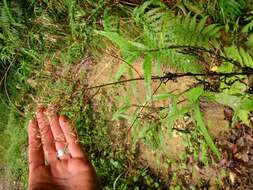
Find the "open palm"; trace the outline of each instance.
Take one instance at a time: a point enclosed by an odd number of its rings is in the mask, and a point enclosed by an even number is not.
[[[99,189],[96,174],[86,155],[82,150],[79,143],[78,143],[76,134],[72,129],[70,121],[63,116],[59,116],[55,114],[48,116],[45,113],[45,109],[41,108],[37,112],[36,118],[31,121],[28,127],[29,141],[29,190],[48,190],[52,189],[57,190],[69,190],[73,189],[78,190],[88,190]],[[57,150],[64,150],[64,155],[57,156]]]

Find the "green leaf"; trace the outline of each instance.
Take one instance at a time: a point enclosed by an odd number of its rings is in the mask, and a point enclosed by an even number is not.
[[[253,112],[253,102],[252,98],[250,99],[248,99],[242,100],[240,106],[238,106],[238,107],[235,111],[235,117],[238,117],[242,122],[248,126],[249,126],[250,122],[249,121],[249,114],[252,110]]]
[[[249,126],[249,111],[245,110],[241,110],[243,109],[239,110],[236,112],[237,117],[245,124],[248,126]]]
[[[121,77],[127,70],[127,68],[131,67],[132,69],[131,65],[133,65],[133,62],[141,55],[137,52],[138,53],[133,53],[129,54],[129,53],[123,57],[127,57],[124,63],[122,63],[117,71],[116,75],[115,76],[115,80],[118,81]]]
[[[224,105],[226,105],[230,107],[234,110],[236,110],[240,104],[241,100],[241,97],[233,95],[232,95],[225,93],[218,93],[220,94],[215,94],[214,97],[215,101],[216,101]]]
[[[152,59],[150,55],[146,55],[144,59],[143,65],[144,77],[144,83],[147,96],[148,99],[150,99],[152,94],[151,85],[151,77],[152,77],[151,73],[152,63]]]
[[[195,31],[196,29],[197,23],[196,18],[198,15],[197,14],[195,15],[193,16],[195,17],[191,18],[189,26],[189,30],[191,31]]]
[[[250,22],[244,26],[243,27],[241,31],[244,33],[247,33],[253,30],[253,21]],[[253,18],[252,17],[252,19],[253,19]]]
[[[241,55],[242,61],[244,65],[249,67],[252,68],[253,68],[253,60],[251,56],[250,57],[249,53],[247,53],[244,49],[240,47],[239,50],[239,54]]]
[[[187,95],[188,100],[191,102],[196,102],[199,98],[204,92],[203,88],[199,87],[196,87],[187,92],[186,97]]]
[[[117,33],[116,32],[112,32],[100,31],[96,30],[97,33],[103,36],[104,36],[110,40],[114,43],[118,45],[121,50],[128,51],[134,51],[147,50],[147,49],[143,44],[136,42],[130,41],[125,38],[121,36]]]
[[[130,83],[132,91],[133,91],[133,95],[137,98],[139,97],[138,94],[138,90],[136,84],[136,82],[135,81],[131,81]],[[129,78],[134,78],[133,71],[133,69],[131,68],[128,69]]]
[[[240,106],[240,108],[248,111],[253,111],[253,99],[251,98],[249,99],[247,99],[242,102]]]
[[[239,62],[242,66],[246,66],[252,68],[253,68],[253,61],[252,57],[244,48],[240,47],[239,48],[233,45],[229,47],[225,47],[225,49],[224,47],[226,55],[231,58]]]
[[[121,77],[127,70],[128,65],[126,64],[128,63],[123,63],[123,65],[122,63],[116,73],[115,78],[116,81],[118,81]]]
[[[125,105],[125,104],[117,110],[113,115],[112,120],[116,120],[120,118],[121,117],[126,118],[124,117],[123,116],[123,115],[127,110],[128,109],[130,108],[130,105]]]
[[[196,122],[196,124],[199,130],[204,137],[205,140],[208,145],[213,152],[218,158],[219,159],[221,159],[221,155],[219,150],[216,146],[208,132],[207,128],[206,128],[203,120],[202,117],[199,107],[198,103],[195,107],[193,116]]]
[[[184,116],[187,113],[192,109],[191,106],[188,106],[178,109],[176,105],[175,104],[170,106],[168,116],[166,118],[167,127],[170,129],[171,129],[176,120],[177,119]]]
[[[197,32],[201,33],[203,28],[204,28],[208,17],[207,16],[203,18],[203,20],[202,18],[198,24],[197,29],[196,27],[197,31]]]

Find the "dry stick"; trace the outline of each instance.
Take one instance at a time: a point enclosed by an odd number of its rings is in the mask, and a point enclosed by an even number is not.
[[[152,76],[151,80],[153,81],[156,80],[173,80],[177,78],[185,77],[190,76],[196,76],[211,77],[215,76],[226,77],[230,77],[240,75],[252,75],[253,73],[253,71],[246,71],[244,72],[240,72],[222,73],[218,73],[214,72],[210,73],[173,73],[167,73],[166,75],[162,76]],[[88,90],[92,89],[105,87],[120,84],[127,83],[133,81],[140,81],[144,80],[144,77],[138,77],[140,78],[135,78],[123,80],[115,82],[108,83],[99,85],[86,88],[83,90]]]

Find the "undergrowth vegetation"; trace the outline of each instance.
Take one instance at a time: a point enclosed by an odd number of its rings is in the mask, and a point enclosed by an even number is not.
[[[252,82],[253,66],[253,7],[249,0],[231,0],[199,1],[177,0],[167,1],[151,0],[147,1],[79,0],[44,0],[40,1],[30,0],[3,0],[0,4],[0,155],[0,163],[4,173],[3,177],[16,181],[25,189],[27,184],[27,158],[26,125],[38,105],[50,106],[72,119],[76,126],[80,140],[93,164],[104,188],[112,189],[199,189],[212,186],[218,189],[224,188],[223,178],[230,172],[224,168],[210,178],[195,178],[195,165],[200,168],[204,167],[215,168],[224,157],[222,150],[218,145],[219,137],[210,132],[213,121],[207,123],[204,107],[208,103],[221,105],[233,113],[228,124],[231,128],[240,124],[251,127],[250,115],[253,109]],[[104,57],[113,56],[106,52],[117,49],[114,58],[119,64],[115,72],[106,72],[103,79],[97,80],[105,83],[96,83],[97,78],[93,76],[95,67],[103,62]],[[173,141],[179,139],[182,146],[173,153]],[[149,156],[155,154],[154,159],[146,160],[140,156],[147,150]],[[225,126],[219,125],[216,130],[225,130]],[[107,69],[106,63],[101,72]],[[164,164],[166,169],[160,169]],[[94,74],[102,78],[100,74]]]

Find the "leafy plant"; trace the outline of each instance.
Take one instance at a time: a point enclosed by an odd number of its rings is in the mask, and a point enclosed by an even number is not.
[[[210,41],[215,41],[220,35],[220,26],[216,24],[206,25],[207,17],[199,19],[197,19],[198,15],[192,17],[190,13],[186,16],[173,16],[173,12],[167,10],[167,7],[162,4],[158,1],[147,1],[135,9],[133,15],[137,24],[143,28],[143,34],[132,40],[118,33],[109,31],[97,31],[98,34],[102,35],[110,40],[118,46],[123,56],[128,55],[132,55],[133,59],[122,67],[120,69],[117,75],[116,79],[119,79],[124,73],[128,64],[133,65],[136,58],[139,56],[143,55],[143,68],[146,97],[147,97],[143,104],[146,105],[153,100],[153,95],[151,89],[152,63],[156,63],[170,65],[187,72],[187,71],[196,72],[201,70],[201,66],[196,64],[197,60],[195,56],[179,53],[177,50],[168,48],[171,46],[199,46],[207,49]],[[168,115],[165,118],[168,129],[172,127],[176,119],[192,111],[192,105],[190,104],[187,106],[179,109],[176,105],[178,99],[174,97],[173,102],[168,111]],[[196,122],[207,143],[216,155],[220,159],[220,153],[209,135],[207,130],[204,125],[200,112],[195,113]],[[197,106],[198,98],[202,95],[203,91],[198,92],[199,88],[196,88],[197,91],[189,91],[188,96],[189,102]],[[142,109],[137,108],[134,114],[129,118],[131,125],[137,125],[133,128],[138,127],[137,118],[142,110]],[[119,109],[114,116],[114,119],[121,117],[128,118],[123,115],[130,107],[126,104]],[[152,9],[148,9],[152,6]]]
[[[140,152],[136,146],[140,141],[156,152],[160,153],[171,168],[178,170],[168,177],[171,189],[181,189],[190,187],[179,172],[187,170],[187,162],[192,158],[207,165],[212,163],[213,156],[209,158],[210,149],[219,160],[223,156],[210,134],[202,112],[202,100],[214,101],[229,107],[233,110],[232,126],[238,122],[250,126],[249,116],[253,110],[252,87],[252,75],[228,75],[237,72],[251,72],[253,68],[252,52],[253,48],[252,19],[252,5],[245,0],[189,1],[185,0],[169,1],[150,0],[141,2],[137,1],[109,1],[105,0],[93,1],[62,0],[38,1],[33,0],[17,1],[3,0],[0,4],[0,129],[1,150],[5,156],[2,161],[8,165],[7,174],[15,180],[22,180],[24,187],[27,181],[26,146],[26,132],[24,114],[31,115],[37,103],[54,105],[61,113],[71,118],[76,124],[80,140],[95,167],[105,189],[153,189],[162,188],[162,182],[146,168],[146,164],[140,163],[137,157]],[[106,49],[112,47],[109,41],[117,46],[116,52],[120,53],[122,63],[119,68],[112,80],[118,81],[125,77],[130,80],[131,91],[127,90],[126,94],[118,95],[116,87],[105,92],[102,88],[92,97],[86,87],[90,85],[87,79],[90,64],[87,59],[97,64]],[[166,157],[167,145],[164,137],[179,134],[189,141],[189,145],[179,159],[175,160]],[[193,82],[181,90],[164,91],[166,86],[181,80],[185,73]],[[182,120],[187,124],[186,129],[176,128],[177,122]],[[134,78],[138,74],[138,81],[143,80],[144,85],[140,89]],[[158,80],[160,76],[159,86],[154,89],[153,79]],[[134,69],[137,62],[142,64],[141,71]],[[81,72],[79,66],[86,70]],[[142,97],[142,89],[146,95]]]
[[[253,12],[250,12],[249,15],[247,15],[246,19],[245,17],[245,22],[247,22],[247,24],[243,26],[242,31],[244,33],[248,33],[252,32],[253,28]]]
[[[210,100],[214,100],[229,107],[233,109],[234,113],[232,120],[234,122],[231,124],[235,124],[238,120],[249,126],[250,122],[248,118],[251,111],[253,111],[253,102],[252,95],[244,93],[239,94],[239,93],[234,94],[230,94],[223,92],[225,93],[215,94],[211,93],[206,95]]]
[[[223,20],[224,23],[234,21],[238,19],[238,18],[242,13],[242,12],[246,5],[247,1],[245,0],[241,0],[237,1],[233,0],[218,0],[219,7],[221,11],[221,13]]]

